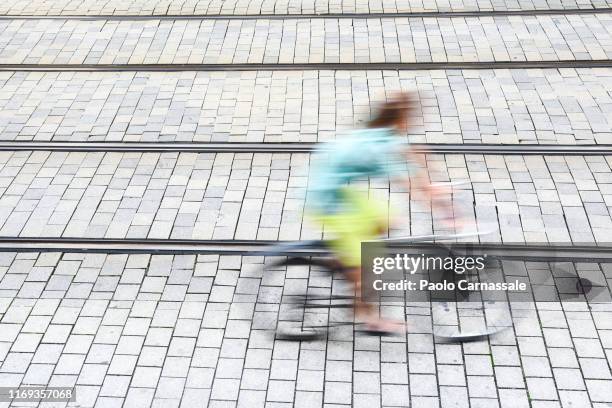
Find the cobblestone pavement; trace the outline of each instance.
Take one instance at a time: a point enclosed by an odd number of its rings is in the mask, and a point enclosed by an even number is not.
[[[334,138],[338,131],[346,130],[367,119],[371,107],[395,90],[419,90],[422,106],[410,138],[411,142],[450,143],[474,142],[495,143],[609,143],[612,139],[612,69],[413,71],[361,71],[145,73],[45,73],[0,72],[0,140],[149,141],[313,142]]]
[[[558,16],[458,18],[429,18],[290,20],[270,20],[138,21],[10,20],[0,21],[0,63],[81,64],[198,63],[317,63],[432,62],[579,60],[608,59],[612,54],[612,14]]]
[[[0,253],[0,386],[77,386],[77,402],[69,404],[15,404],[11,406],[148,407],[322,407],[602,408],[612,406],[612,303],[579,302],[513,303],[509,330],[482,340],[455,345],[433,337],[434,328],[484,321],[483,309],[410,303],[386,311],[409,322],[409,332],[401,337],[371,337],[359,332],[348,309],[319,309],[315,319],[344,323],[321,340],[298,343],[274,340],[273,329],[287,312],[286,297],[296,294],[347,294],[346,282],[306,266],[262,268],[277,259],[252,256],[38,253]],[[398,90],[418,90],[421,104],[409,141],[434,143],[579,144],[612,144],[612,68],[376,71],[359,71],[109,72],[0,72],[0,141],[157,141],[312,142],[329,140],[365,121],[373,106]],[[253,19],[0,19],[0,64],[170,64],[438,62],[585,61],[612,58],[612,12],[563,15],[397,18]],[[0,237],[47,237],[295,240],[327,237],[325,230],[303,217],[311,154],[4,152],[0,152]],[[470,223],[493,232],[482,239],[488,242],[591,243],[612,243],[612,156],[433,155],[425,157],[433,181],[464,181],[454,196],[455,209]],[[0,0],[0,14],[36,15],[229,15],[576,9],[611,8],[611,0]],[[452,232],[421,198],[384,179],[355,183],[392,208],[399,223],[390,236]],[[601,287],[612,284],[612,264],[563,263],[558,276],[570,270]],[[542,279],[550,263],[518,262],[524,280]]]
[[[263,258],[231,256],[186,256],[31,253],[3,253],[0,257],[0,330],[0,386],[37,385],[76,386],[78,406],[121,407],[193,407],[197,406],[282,407],[350,406],[359,407],[448,407],[533,407],[565,406],[605,408],[612,400],[612,379],[609,363],[612,344],[611,305],[579,302],[513,304],[511,329],[487,340],[454,345],[434,340],[432,326],[447,325],[449,316],[415,303],[387,311],[396,316],[405,315],[412,330],[403,337],[367,337],[347,325],[331,331],[323,340],[299,343],[274,340],[272,335],[280,305],[268,302],[269,296],[285,296],[308,289],[324,293],[341,293],[345,285],[337,278],[299,266],[262,274]],[[575,266],[604,281],[612,276],[610,265],[584,264]],[[336,308],[333,313],[322,311],[330,321],[352,321],[351,315]]]
[[[0,157],[0,236],[42,236],[132,238],[261,239],[306,239],[321,237],[321,230],[313,225],[304,226],[302,218],[310,154],[213,154],[97,153],[1,152]],[[472,219],[484,230],[496,230],[486,241],[521,242],[612,242],[612,171],[612,156],[571,157],[452,155],[429,155],[429,170],[434,181],[469,181],[469,186],[455,195],[456,206],[466,220]],[[394,235],[432,233],[432,216],[428,204],[387,182],[370,183],[371,194],[390,203],[406,221]],[[437,225],[435,232],[445,232]]]
[[[122,0],[5,0],[0,5],[0,14],[23,14],[46,15],[79,14],[98,15],[102,14],[113,15],[173,15],[214,14],[254,15],[267,13],[274,14],[341,13],[411,12],[426,11],[468,11],[491,10],[582,9],[603,8],[612,6],[611,0],[437,0],[371,0],[367,1],[355,0],[332,1],[328,0],[132,0],[128,1]]]

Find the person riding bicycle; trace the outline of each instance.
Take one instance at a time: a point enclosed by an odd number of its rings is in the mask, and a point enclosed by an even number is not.
[[[405,330],[405,323],[380,319],[373,307],[361,298],[361,242],[376,239],[387,232],[389,225],[389,213],[386,202],[376,200],[368,197],[368,193],[350,185],[351,182],[372,177],[383,177],[397,179],[410,190],[410,183],[430,199],[442,191],[430,184],[425,167],[424,155],[415,155],[403,139],[410,125],[411,114],[417,102],[411,94],[401,93],[382,105],[375,117],[369,121],[366,128],[353,132],[349,135],[321,145],[313,157],[306,204],[307,212],[314,220],[323,224],[324,228],[333,236],[330,246],[348,279],[354,286],[357,293],[354,306],[356,318],[364,321],[367,331],[384,334]],[[439,201],[434,200],[432,205],[440,205]]]

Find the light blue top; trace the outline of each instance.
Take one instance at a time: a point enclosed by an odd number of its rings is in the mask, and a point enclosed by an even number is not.
[[[321,145],[316,151],[312,162],[309,182],[307,207],[312,211],[319,214],[330,214],[338,211],[342,202],[341,191],[350,182],[355,179],[371,177],[398,177],[407,176],[411,167],[405,156],[407,144],[389,128],[367,128],[362,130],[354,131],[349,135]]]

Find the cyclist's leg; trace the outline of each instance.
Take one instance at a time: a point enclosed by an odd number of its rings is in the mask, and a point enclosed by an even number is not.
[[[367,331],[373,334],[390,334],[404,332],[406,328],[404,321],[381,319],[378,310],[361,296],[362,273],[361,268],[361,242],[366,241],[373,241],[386,233],[389,227],[389,211],[385,202],[369,199],[364,195],[349,192],[347,198],[355,210],[353,219],[347,219],[352,223],[345,228],[347,234],[344,238],[346,247],[341,249],[341,253],[352,254],[346,262],[350,266],[346,271],[347,279],[353,282],[356,290],[355,307],[355,312],[358,317],[363,320]]]
[[[369,200],[366,193],[361,193],[347,188],[343,193],[344,211],[322,217],[322,221],[335,237],[330,243],[330,247],[342,265],[347,279],[353,284],[356,291],[355,308],[356,315],[360,317],[369,317],[373,308],[361,299],[361,242],[376,239],[388,229],[388,215],[387,208],[373,200]]]

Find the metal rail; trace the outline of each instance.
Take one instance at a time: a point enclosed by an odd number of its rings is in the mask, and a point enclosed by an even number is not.
[[[405,63],[387,62],[365,63],[248,63],[226,64],[0,64],[0,71],[49,72],[177,72],[202,71],[272,71],[347,70],[365,71],[374,70],[469,70],[492,69],[551,69],[574,68],[612,68],[612,59],[592,60],[531,61],[500,61],[478,62],[423,62]]]
[[[253,240],[208,240],[148,239],[109,239],[87,238],[23,238],[1,237],[0,242],[0,252],[54,252],[119,253],[128,254],[137,253],[160,254],[225,254],[258,256],[276,254],[276,256],[299,255],[324,255],[329,252],[316,241],[275,241]],[[512,260],[548,262],[612,262],[612,245],[527,244],[485,243],[478,245],[478,250],[490,256]],[[391,247],[404,246],[408,245],[417,252],[432,250],[435,245],[425,242],[416,242],[412,239],[405,244],[397,241],[390,242]],[[474,243],[453,243],[453,249],[473,248]],[[275,254],[275,248],[279,248]]]
[[[207,153],[220,153],[224,152],[241,153],[305,153],[312,152],[318,144],[309,142],[278,143],[204,142],[41,142],[19,141],[0,142],[0,151],[52,151],[75,152],[184,152]],[[422,144],[414,145],[413,149],[418,152],[457,154],[487,154],[510,155],[570,155],[579,156],[612,154],[612,144],[596,145],[566,145],[532,144],[528,145],[474,144]]]
[[[608,7],[601,8],[581,9],[545,9],[523,10],[474,10],[452,11],[426,11],[404,12],[342,13],[334,13],[276,14],[265,13],[259,14],[206,14],[184,15],[177,14],[157,15],[115,15],[109,14],[91,15],[79,14],[49,15],[15,14],[0,15],[0,20],[78,20],[89,21],[93,20],[126,21],[151,20],[252,20],[259,19],[278,20],[301,19],[364,19],[387,18],[445,18],[478,17],[527,16],[601,14],[612,13],[612,8]]]

